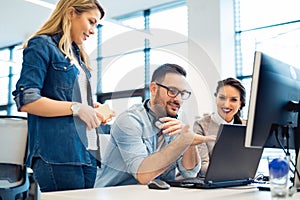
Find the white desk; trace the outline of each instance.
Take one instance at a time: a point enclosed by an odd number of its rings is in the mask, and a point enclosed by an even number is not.
[[[192,200],[196,199],[199,200],[217,200],[221,199],[224,200],[266,200],[270,200],[271,198],[270,192],[263,191],[259,191],[259,190],[250,186],[239,188],[213,189],[204,190],[202,189],[193,189],[177,188],[173,187],[168,190],[158,190],[148,189],[147,186],[141,185],[132,185],[128,186],[111,187],[90,189],[58,192],[50,192],[41,194],[41,200],[108,200],[156,200],[160,199],[171,200],[184,200],[182,199]],[[295,196],[288,198],[292,200],[300,199],[300,194],[299,192],[294,195]]]

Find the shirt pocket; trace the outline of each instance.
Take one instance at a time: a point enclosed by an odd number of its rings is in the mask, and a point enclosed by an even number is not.
[[[76,75],[79,71],[78,70],[75,66],[68,62],[54,62],[51,64],[51,68],[49,72],[50,73],[48,77],[52,80],[54,88],[72,90],[74,86],[75,78],[76,80]]]

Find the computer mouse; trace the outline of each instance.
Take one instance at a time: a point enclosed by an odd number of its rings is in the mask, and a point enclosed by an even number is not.
[[[170,185],[164,181],[157,179],[153,179],[155,180],[152,180],[147,184],[149,189],[156,189],[165,190],[170,188]]]

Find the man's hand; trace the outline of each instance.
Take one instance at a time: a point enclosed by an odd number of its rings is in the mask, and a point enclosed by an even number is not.
[[[160,118],[159,120],[162,124],[158,127],[163,130],[162,132],[163,134],[168,133],[170,137],[171,136],[182,133],[181,132],[183,127],[183,123],[179,120],[175,118],[167,117],[162,117],[164,118]]]

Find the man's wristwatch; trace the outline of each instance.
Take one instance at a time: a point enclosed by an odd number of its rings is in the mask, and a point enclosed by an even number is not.
[[[80,110],[80,106],[81,104],[77,102],[72,102],[71,108],[73,115],[74,116],[78,116],[79,110]]]

